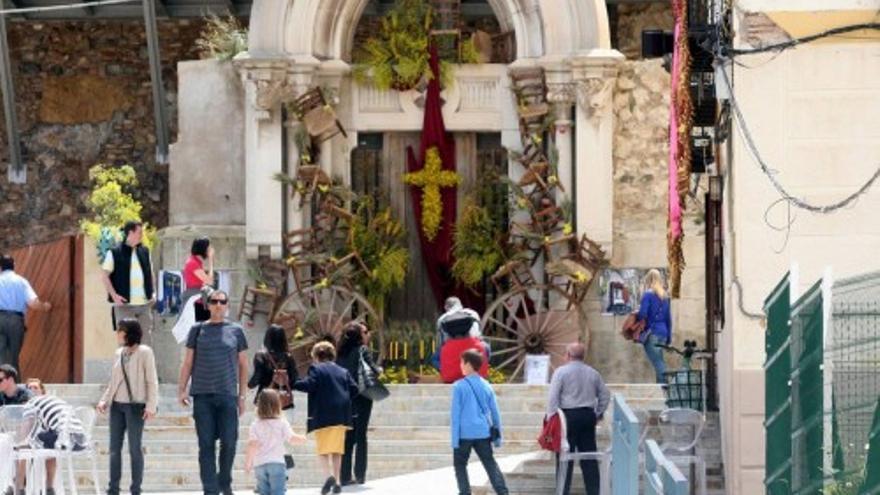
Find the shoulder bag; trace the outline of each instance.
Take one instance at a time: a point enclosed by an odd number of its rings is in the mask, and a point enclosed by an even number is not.
[[[282,409],[288,409],[293,407],[293,396],[290,384],[287,366],[290,364],[285,363],[285,367],[279,367],[272,357],[270,352],[267,349],[266,356],[273,370],[272,379],[269,387],[278,391],[281,403]]]
[[[388,397],[390,393],[386,387],[378,379],[374,370],[366,360],[364,356],[365,351],[362,347],[359,351],[358,361],[357,384],[359,394],[375,402],[381,401]]]
[[[486,418],[490,431],[490,439],[493,443],[500,438],[500,431],[493,421],[490,413],[488,408],[484,407],[470,381],[465,377],[463,380],[467,383],[471,390],[482,412]]]
[[[544,419],[542,430],[538,438],[538,442],[542,449],[554,452],[559,452],[561,448],[561,419],[558,413],[555,413],[549,417]]]

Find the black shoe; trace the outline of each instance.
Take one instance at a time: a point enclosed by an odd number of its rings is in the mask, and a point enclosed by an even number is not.
[[[329,476],[331,477],[328,477],[323,486],[321,490],[321,494],[323,495],[327,495],[336,484],[336,480],[333,476]]]
[[[233,490],[230,488],[224,488],[226,489],[221,489],[221,494],[224,495],[234,495]]]
[[[365,479],[363,478],[358,478],[357,477],[356,482],[358,485],[362,485],[365,484]]]
[[[337,485],[334,485],[332,492],[335,494],[341,493],[342,488],[341,487],[339,484],[335,484]]]
[[[340,486],[345,486],[354,485],[356,481],[348,479],[350,480],[344,480],[339,483]]]
[[[46,488],[45,495],[56,495],[54,488]],[[134,495],[141,495],[139,494],[131,494]]]

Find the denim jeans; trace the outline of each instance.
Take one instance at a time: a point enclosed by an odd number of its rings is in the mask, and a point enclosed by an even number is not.
[[[471,495],[471,489],[467,470],[467,466],[470,456],[471,448],[475,451],[485,470],[492,486],[497,495],[508,495],[508,490],[502,473],[494,458],[492,446],[490,439],[460,439],[459,447],[453,450],[453,460],[455,473],[459,491],[459,495]]]
[[[257,484],[257,492],[261,495],[284,495],[286,491],[286,484],[287,478],[286,473],[285,464],[281,463],[267,463],[255,467],[255,473]]]
[[[646,355],[654,369],[657,383],[662,384],[666,384],[665,375],[665,363],[662,349],[657,345],[662,343],[661,338],[655,335],[651,334],[647,338],[643,344]]]
[[[341,461],[340,483],[348,483],[352,481],[352,459],[354,456],[354,479],[362,483],[366,478],[368,449],[367,434],[373,403],[370,399],[359,395],[352,401],[353,419],[353,429],[346,431],[345,440],[345,452]]]
[[[238,401],[236,396],[217,394],[201,394],[193,397],[193,416],[198,437],[200,476],[204,493],[208,495],[215,495],[221,492],[231,492],[232,479],[231,474],[236,451],[236,445],[238,438]],[[216,441],[220,440],[219,463],[219,470],[217,465],[216,446]]]
[[[110,409],[110,441],[109,450],[110,466],[108,495],[118,495],[120,491],[120,486],[122,462],[122,451],[123,441],[127,430],[129,451],[131,462],[131,477],[130,494],[135,495],[140,494],[144,470],[144,455],[142,447],[142,439],[144,427],[144,421],[143,416],[146,404],[136,404],[112,402]]]

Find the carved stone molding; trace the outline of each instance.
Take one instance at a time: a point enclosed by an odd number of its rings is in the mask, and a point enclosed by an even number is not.
[[[579,107],[586,112],[590,119],[596,119],[610,108],[613,94],[614,78],[607,77],[591,77],[578,82],[577,89],[577,96]]]
[[[262,111],[270,111],[277,107],[280,103],[293,100],[296,95],[296,90],[293,84],[285,77],[282,75],[267,79],[261,79],[253,80],[255,91],[252,103],[255,109]]]
[[[547,100],[552,103],[557,104],[563,104],[572,105],[576,100],[577,88],[576,83],[566,82],[564,83],[549,83],[547,86]]]

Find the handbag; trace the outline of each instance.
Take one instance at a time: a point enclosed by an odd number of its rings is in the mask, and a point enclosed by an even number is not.
[[[488,408],[484,408],[482,403],[479,399],[473,386],[465,377],[464,379],[471,389],[474,396],[482,412],[486,418],[490,431],[490,439],[493,443],[500,439],[501,434],[499,429],[494,423],[491,415],[488,410]]]
[[[561,448],[561,420],[558,413],[555,413],[549,417],[544,419],[542,430],[537,440],[542,449],[558,453]]]
[[[621,328],[621,334],[624,339],[633,341],[634,342],[640,342],[642,332],[644,332],[646,327],[646,320],[638,320],[638,313],[635,312],[628,315]]]
[[[272,367],[273,371],[272,380],[269,387],[278,391],[282,409],[288,409],[293,407],[293,396],[289,381],[289,376],[287,367],[280,368],[272,357],[270,352],[266,350],[266,355]]]
[[[362,348],[359,354],[357,385],[359,394],[375,402],[386,399],[390,394],[385,385],[379,382],[373,369],[364,357],[364,352]]]

